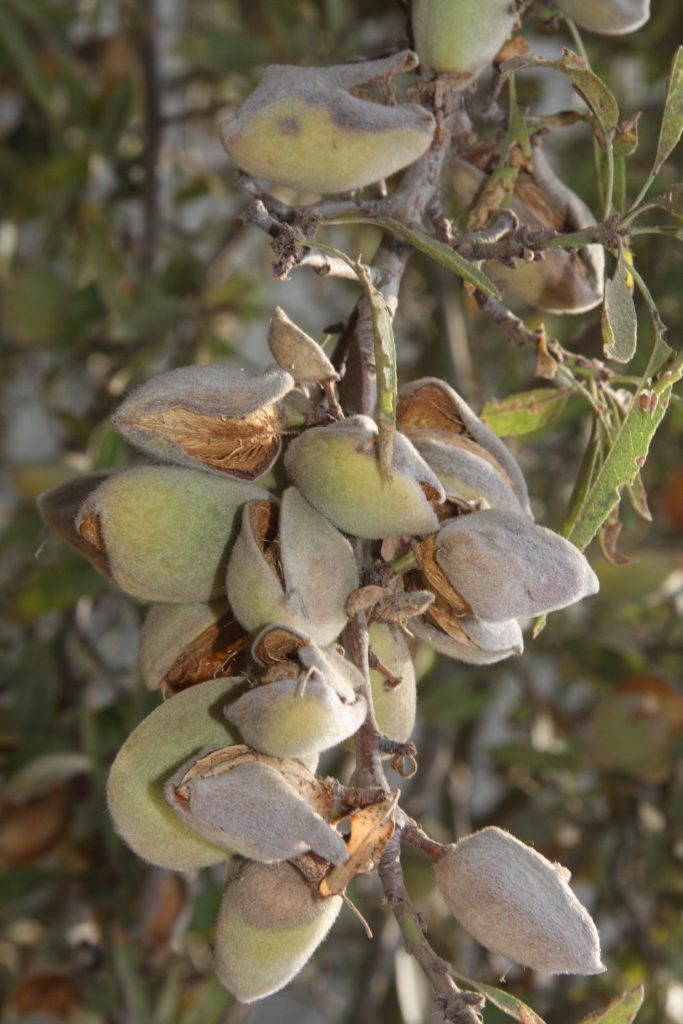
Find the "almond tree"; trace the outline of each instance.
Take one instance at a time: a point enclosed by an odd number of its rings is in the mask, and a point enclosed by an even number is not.
[[[427,940],[426,924],[404,885],[400,855],[410,845],[434,863],[434,880],[456,920],[484,947],[541,972],[591,975],[604,970],[596,925],[571,889],[567,871],[498,827],[489,826],[449,844],[438,842],[404,811],[398,781],[419,771],[420,752],[410,740],[417,706],[413,652],[419,640],[454,661],[486,666],[522,653],[529,619],[537,636],[548,614],[594,595],[599,582],[582,551],[597,536],[607,557],[616,560],[622,490],[643,510],[640,470],[683,368],[637,267],[637,234],[672,228],[639,226],[646,211],[681,216],[683,184],[652,197],[649,189],[680,137],[683,120],[683,50],[673,58],[654,167],[638,197],[628,201],[627,161],[636,139],[636,119],[623,120],[610,89],[589,67],[578,29],[607,34],[635,31],[649,17],[647,0],[563,0],[542,16],[568,26],[577,46],[557,61],[534,56],[523,39],[529,4],[502,0],[413,0],[405,27],[413,48],[328,67],[271,66],[241,108],[218,128],[249,201],[243,220],[269,236],[276,276],[285,281],[304,267],[357,284],[358,298],[329,353],[278,307],[267,330],[274,366],[258,375],[219,365],[182,367],[150,380],[127,397],[112,419],[117,432],[155,463],[70,481],[43,495],[39,505],[46,523],[129,595],[151,605],[140,637],[140,662],[146,686],[168,697],[129,735],[110,770],[107,796],[115,829],[139,856],[158,866],[187,871],[226,861],[225,888],[216,926],[215,965],[219,979],[243,1003],[279,991],[298,973],[333,925],[356,874],[376,870],[409,952],[425,972],[444,1020],[469,1024],[484,1020],[484,993],[522,1020],[540,1019],[513,997],[477,985],[463,989]],[[593,419],[590,441],[560,535],[535,522],[522,470],[498,436],[446,381],[428,376],[400,384],[393,330],[405,269],[416,250],[438,262],[515,344],[535,350],[537,376],[554,386],[511,397],[497,409],[539,419],[577,393]],[[541,116],[517,104],[516,84],[530,67],[566,76],[584,101],[602,194],[600,218],[557,176],[546,153],[548,134],[568,121],[565,113]],[[573,353],[507,308],[518,299],[528,309],[573,314],[599,308],[605,360]],[[370,263],[329,241],[328,228],[363,223],[382,230],[382,241]],[[637,352],[636,292],[653,321],[655,344],[641,378],[619,373]],[[319,754],[341,743],[353,746],[356,767],[346,780],[316,774]],[[280,185],[319,201],[290,206],[274,195]],[[612,1008],[610,1020],[633,1020],[629,993]],[[444,195],[448,175],[460,213],[451,217]]]

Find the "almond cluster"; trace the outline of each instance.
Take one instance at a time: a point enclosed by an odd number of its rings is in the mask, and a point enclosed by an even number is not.
[[[344,805],[338,781],[315,775],[319,753],[353,738],[371,712],[381,734],[398,744],[408,741],[415,721],[416,689],[411,650],[418,638],[456,660],[489,663],[522,651],[521,619],[568,605],[597,590],[597,579],[579,550],[534,522],[522,473],[509,451],[445,382],[429,377],[400,389],[391,478],[379,466],[377,424],[365,415],[336,418],[323,386],[334,386],[336,372],[319,345],[276,309],[268,334],[275,365],[257,376],[226,365],[188,367],[168,372],[133,391],[112,418],[117,431],[155,463],[72,480],[42,496],[39,506],[48,525],[130,596],[151,604],[140,635],[140,669],[146,685],[169,698],[140,724],[121,748],[110,773],[107,798],[116,829],[137,854],[156,865],[183,871],[229,861],[216,935],[216,968],[223,983],[242,1001],[256,1000],[280,988],[300,969],[337,917],[348,880],[376,860],[394,828],[386,799],[359,810]],[[370,621],[371,689],[343,646],[348,619],[362,609]],[[359,538],[369,542],[370,559],[358,562],[354,545]],[[292,428],[294,406],[300,421],[302,399],[310,409],[305,425]],[[337,828],[349,818],[347,837]]]
[[[524,620],[574,604],[599,589],[596,577],[583,555],[566,540],[534,522],[524,477],[511,453],[445,381],[425,377],[399,389],[390,466],[380,458],[380,431],[374,418],[342,415],[335,391],[339,374],[321,347],[277,308],[267,337],[275,365],[258,375],[224,365],[182,367],[149,381],[127,397],[112,420],[119,433],[152,463],[75,479],[41,496],[40,508],[47,525],[131,597],[150,604],[140,637],[140,670],[146,686],[167,698],[131,733],[111,766],[107,799],[116,830],[140,858],[182,872],[226,861],[225,884],[215,934],[215,965],[221,982],[243,1003],[282,989],[304,965],[338,916],[349,881],[376,863],[395,831],[397,792],[351,797],[339,780],[317,774],[319,755],[371,727],[382,751],[408,743],[415,723],[416,681],[412,655],[420,642],[455,660],[486,665],[522,652]],[[418,67],[450,90],[463,90],[489,66],[518,25],[510,0],[414,0],[410,8],[416,51],[324,68],[272,66],[233,117],[219,126],[222,143],[238,169],[270,184],[323,195],[363,188],[415,163],[428,151],[440,128],[430,110],[397,99],[392,77]],[[484,946],[540,971],[590,974],[602,970],[596,927],[570,889],[566,872],[500,829],[484,829],[434,853],[436,883],[453,916]],[[602,248],[591,245],[520,265],[486,264],[485,270],[507,291],[539,308],[576,313],[600,303],[603,286]],[[569,232],[591,223],[589,210],[554,176],[538,150],[518,175],[511,206],[520,224]],[[595,32],[629,32],[649,15],[648,0],[556,0],[563,14]],[[453,190],[464,209],[475,210],[493,170],[491,152],[463,151],[452,167]],[[370,680],[353,660],[347,627],[359,615],[369,626]]]

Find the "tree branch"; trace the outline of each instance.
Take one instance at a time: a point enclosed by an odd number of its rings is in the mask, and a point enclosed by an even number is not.
[[[162,126],[160,85],[156,36],[156,0],[141,0],[140,7],[141,17],[139,51],[144,87],[144,201],[144,261],[150,268],[154,265],[160,225],[159,166]]]
[[[480,1011],[485,999],[479,994],[460,990],[449,974],[450,965],[434,952],[426,938],[424,922],[412,903],[405,887],[400,859],[401,833],[398,829],[387,845],[379,863],[379,875],[387,902],[395,916],[402,933],[406,950],[418,963],[428,979],[434,993],[434,1005],[443,1014],[443,1019],[451,1024],[482,1024],[483,1019]]]

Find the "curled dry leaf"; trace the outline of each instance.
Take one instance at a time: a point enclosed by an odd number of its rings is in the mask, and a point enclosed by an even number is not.
[[[566,870],[550,861],[500,828],[487,827],[446,848],[446,853],[434,864],[437,884],[450,910],[461,925],[485,947],[526,966],[549,973],[596,974],[605,971],[600,959],[599,937],[592,919],[567,884]]]
[[[67,833],[73,812],[73,801],[68,784],[62,783],[25,802],[16,803],[3,797],[0,801],[0,867],[6,871],[28,867],[55,849]]]
[[[20,1017],[35,1020],[68,1020],[77,1014],[80,1002],[77,986],[67,970],[54,969],[33,972],[25,975],[17,981],[11,996],[12,1008]]]
[[[149,868],[146,878],[140,908],[140,941],[147,954],[157,959],[163,954],[188,921],[192,908],[191,887],[187,879],[178,873],[156,868]]]
[[[379,859],[395,829],[393,817],[398,797],[398,790],[387,799],[371,806],[356,811],[350,818],[350,835],[348,843],[348,860],[340,866],[331,869],[320,884],[319,891],[324,896],[338,895],[343,893],[355,874],[371,871],[374,865]]]
[[[54,850],[67,833],[74,812],[74,784],[77,778],[89,772],[91,768],[90,758],[83,754],[65,751],[35,757],[7,779],[0,801],[0,866],[5,870],[27,867]]]
[[[282,417],[278,403],[294,386],[292,375],[276,367],[257,377],[232,366],[214,364],[183,367],[161,375],[142,385],[129,396],[112,417],[112,424],[129,442],[152,456],[242,480],[252,481],[267,471],[281,451]]]

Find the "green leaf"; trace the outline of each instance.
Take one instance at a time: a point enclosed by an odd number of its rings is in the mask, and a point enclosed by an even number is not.
[[[326,222],[328,224],[337,224],[358,223],[383,228],[411,243],[414,247],[485,294],[500,298],[500,292],[490,279],[473,263],[461,256],[453,249],[422,230],[408,227],[395,219],[387,217],[372,218],[352,216]]]
[[[621,363],[628,363],[634,356],[637,345],[637,317],[632,292],[632,277],[626,261],[623,244],[620,249],[615,272],[613,278],[606,281],[601,321],[603,348],[606,357]]]
[[[564,535],[581,550],[585,549],[619,501],[623,487],[634,482],[647,456],[652,439],[666,412],[673,385],[683,374],[683,354],[679,354],[657,381],[648,386],[648,377],[644,378],[634,396],[628,411],[612,442],[611,447],[604,460],[595,473],[580,510]]]
[[[391,480],[396,420],[397,394],[398,385],[396,353],[392,317],[382,293],[374,285],[370,270],[361,260],[354,260],[343,251],[319,242],[307,242],[308,245],[344,261],[355,273],[367,298],[372,322],[376,375],[377,397],[375,416],[378,428],[378,454],[381,469],[387,479]]]
[[[616,157],[627,157],[633,154],[638,146],[638,124],[641,116],[641,112],[637,112],[625,122],[619,124],[614,141],[614,152]]]
[[[393,330],[392,317],[382,294],[375,288],[368,268],[358,260],[353,265],[368,300],[372,317],[377,387],[377,400],[375,416],[378,427],[378,450],[380,466],[386,478],[391,480],[396,418],[397,396],[397,370],[396,351]]]
[[[54,113],[53,100],[53,90],[36,56],[36,48],[31,42],[22,24],[4,4],[0,4],[0,40],[15,63],[27,90],[50,119]]]
[[[667,94],[664,109],[653,173],[656,174],[678,143],[683,133],[683,46],[679,46],[674,56],[670,70],[667,86]]]
[[[584,100],[592,112],[605,138],[609,139],[619,123],[619,109],[613,94],[597,75],[588,68],[584,60],[570,50],[564,49],[561,60],[547,60],[532,55],[516,57],[501,64],[501,70],[504,75],[531,67],[540,67],[557,70],[567,75],[571,80],[574,88]]]
[[[535,389],[510,395],[502,399],[494,399],[487,402],[480,413],[480,418],[499,436],[519,436],[548,428],[559,419],[572,392],[571,389],[558,389],[549,387]]]
[[[545,1024],[544,1020],[533,1010],[519,999],[509,993],[489,985],[471,979],[455,972],[451,972],[457,981],[470,987],[481,993],[495,1006],[521,1024]]]
[[[640,984],[612,1001],[604,1011],[593,1013],[582,1019],[581,1024],[632,1024],[642,1004],[644,996],[644,987]]]
[[[627,491],[630,503],[633,509],[640,518],[647,522],[652,522],[652,515],[649,506],[647,493],[642,479],[642,475],[639,473],[631,484],[627,486]]]
[[[460,277],[467,282],[486,294],[499,298],[500,292],[490,279],[473,263],[461,256],[450,247],[436,239],[420,229],[409,228],[392,218],[381,217],[370,222],[393,232],[407,240],[417,249]]]
[[[532,148],[525,120],[517,101],[516,90],[516,86],[514,75],[511,75],[509,81],[509,136],[511,140],[519,145],[525,157],[532,158]]]
[[[683,183],[677,183],[661,195],[655,196],[642,208],[643,212],[652,206],[656,206],[662,208],[676,219],[683,220]]]
[[[649,377],[655,376],[667,361],[673,359],[674,351],[668,344],[666,340],[667,329],[662,320],[655,302],[640,274],[633,267],[631,271],[635,282],[648,309],[651,319],[655,340],[641,384],[642,387]]]
[[[670,726],[666,719],[656,713],[645,716],[626,695],[614,695],[603,698],[595,705],[585,729],[585,745],[592,764],[603,771],[623,773],[631,777],[654,784],[665,782],[670,772]]]
[[[178,1024],[218,1024],[224,1020],[227,1009],[234,1003],[234,999],[219,982],[216,978],[210,977],[204,983],[196,996],[178,1019]]]
[[[130,312],[133,302],[132,294],[133,286],[128,276],[125,264],[120,253],[112,242],[107,224],[95,213],[88,226],[85,252],[86,264],[95,276],[101,298],[110,311],[123,316]]]
[[[590,488],[604,455],[603,449],[605,443],[604,434],[599,420],[594,418],[590,437],[582,458],[569,502],[562,533],[565,537],[569,535],[579,514],[585,505]]]
[[[21,620],[29,620],[55,610],[61,610],[73,606],[82,596],[98,594],[108,586],[107,581],[88,564],[79,559],[66,557],[64,561],[57,564],[41,565],[33,569],[22,582],[14,607],[16,616]]]
[[[54,275],[41,268],[19,270],[10,276],[3,291],[5,322],[15,341],[22,346],[47,346],[59,331],[69,307],[69,292]]]
[[[214,28],[211,32],[191,32],[175,47],[175,51],[193,64],[223,77],[228,69],[232,72],[253,72],[255,65],[271,62],[273,57],[272,47],[266,38],[248,34],[244,31],[234,31],[222,30]]]

